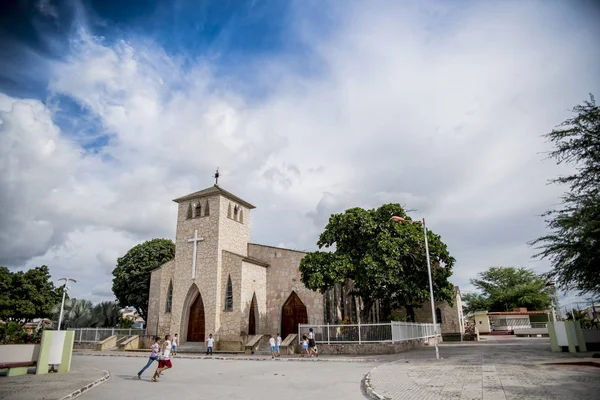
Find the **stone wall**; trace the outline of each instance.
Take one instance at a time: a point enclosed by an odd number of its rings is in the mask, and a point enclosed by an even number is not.
[[[176,237],[176,245],[175,266],[173,274],[173,301],[169,332],[161,332],[161,335],[178,333],[182,344],[187,341],[187,329],[189,314],[189,308],[197,289],[200,293],[204,306],[206,334],[216,331],[220,317],[219,301],[220,287],[220,255],[218,250],[219,242],[220,202],[221,195],[215,194],[207,197],[185,201],[179,204]],[[208,201],[210,213],[208,216],[202,215],[196,218],[188,218],[188,208],[190,204],[194,207],[199,202],[205,208]],[[196,264],[196,279],[192,279],[193,252],[194,244],[188,240],[193,237],[197,228],[199,236],[203,237],[203,241],[198,242]]]
[[[242,288],[242,256],[230,252],[224,251],[222,255],[222,262],[221,287],[220,291],[225,297],[228,277],[231,277],[232,284],[233,306],[231,311],[224,310],[224,298],[223,305],[220,310],[221,314],[220,320],[221,324],[220,329],[216,333],[217,340],[240,340],[240,321],[242,318],[242,298],[241,294]]]
[[[307,289],[301,281],[299,267],[300,260],[305,256],[304,252],[255,244],[248,244],[248,256],[262,260],[268,263],[267,274],[267,287],[266,294],[267,304],[266,333],[279,332],[281,328],[281,314],[283,305],[294,290],[307,308],[309,324],[322,324],[324,315],[323,306],[323,297],[320,293]]]
[[[332,355],[339,354],[362,354],[366,355],[373,354],[394,354],[403,352],[428,345],[433,346],[433,339],[427,340],[420,340],[412,340],[400,343],[378,343],[356,344],[325,344],[319,343],[317,347],[320,354]]]
[[[277,332],[269,332],[267,322],[267,272],[268,268],[263,266],[254,264],[243,260],[242,265],[242,286],[241,295],[242,301],[241,305],[242,309],[242,317],[239,328],[243,335],[248,332],[250,311],[250,307],[253,297],[256,296],[256,306],[255,310],[256,322],[256,334],[273,334]]]
[[[160,298],[161,286],[162,270],[163,269],[159,268],[151,272],[151,276],[149,292],[148,313],[146,324],[146,328],[149,333],[154,335],[158,335],[158,323],[160,311],[161,297]]]

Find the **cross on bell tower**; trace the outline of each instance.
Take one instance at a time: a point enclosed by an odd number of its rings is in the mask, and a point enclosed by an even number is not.
[[[218,166],[215,174],[214,177],[216,181],[215,182],[215,186],[218,186],[218,180],[220,175],[219,173],[219,169]]]

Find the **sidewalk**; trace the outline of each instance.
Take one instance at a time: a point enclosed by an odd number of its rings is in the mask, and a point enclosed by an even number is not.
[[[79,371],[73,370],[67,374],[52,373],[45,375],[35,375],[31,374],[13,377],[0,377],[0,399],[21,400],[64,400],[73,399],[109,379],[110,375],[107,371],[99,370],[83,370]]]
[[[431,348],[414,350],[401,355],[400,360],[384,364],[373,369],[365,379],[365,388],[372,399],[416,399],[421,400],[442,399],[594,399],[600,391],[600,369],[594,367],[545,365],[546,362],[558,362],[562,360],[583,359],[587,354],[559,353],[551,353],[549,341],[541,339],[516,339],[511,337],[467,344],[440,344],[440,361],[435,361],[435,351]]]

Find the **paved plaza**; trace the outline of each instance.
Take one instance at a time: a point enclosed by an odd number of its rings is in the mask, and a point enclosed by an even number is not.
[[[597,398],[600,391],[600,368],[593,367],[544,365],[545,362],[555,362],[574,358],[572,353],[551,353],[548,339],[515,338],[511,337],[490,337],[483,343],[441,345],[440,350],[442,360],[436,361],[432,349],[419,349],[400,355],[399,360],[379,366],[372,371],[367,382],[378,396],[372,398],[425,400],[450,399],[587,399]]]
[[[149,368],[139,381],[135,375],[145,363],[146,359],[135,357],[118,357],[74,356],[73,361],[73,369],[85,369],[96,368],[109,370],[111,375],[110,380],[82,395],[79,399],[86,400],[128,399],[134,400],[161,399],[179,400],[194,399],[229,399],[292,400],[299,399],[364,400],[360,384],[365,375],[377,364],[366,362],[310,362],[270,360],[259,361],[175,358],[173,362],[173,369],[165,372],[159,383],[150,382],[151,372]]]
[[[549,362],[583,360],[588,354],[551,353],[548,339],[535,339],[507,337],[489,338],[484,342],[450,343],[440,345],[441,360],[436,362],[433,348],[423,348],[395,355],[356,357],[325,356],[318,359],[285,358],[273,360],[266,356],[224,355],[211,359],[199,354],[182,355],[173,360],[174,368],[166,372],[158,384],[150,381],[153,368],[147,370],[141,381],[135,376],[147,359],[144,353],[102,352],[78,352],[73,358],[72,373],[63,375],[54,374],[41,376],[0,377],[0,399],[60,399],[95,382],[101,382],[109,370],[111,378],[84,392],[79,398],[84,400],[165,398],[175,400],[204,398],[209,399],[341,399],[413,399],[417,400],[440,399],[593,399],[600,393],[600,368],[562,365],[545,365]]]

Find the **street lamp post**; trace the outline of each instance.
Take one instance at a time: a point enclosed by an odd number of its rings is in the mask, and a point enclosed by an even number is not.
[[[61,326],[63,314],[64,305],[66,292],[68,291],[68,285],[69,281],[72,281],[76,283],[77,281],[71,278],[62,278],[58,281],[64,280],[65,282],[62,299],[60,313],[59,315],[58,328],[57,330],[61,331]]]
[[[436,359],[439,360],[438,340],[437,333],[437,320],[435,312],[432,278],[431,270],[430,257],[428,245],[427,230],[424,217],[422,221],[413,221],[397,216],[392,216],[391,218],[394,222],[407,223],[415,223],[423,225],[426,254],[428,275],[429,282],[430,298],[432,317],[434,328],[434,342],[436,355]]]

